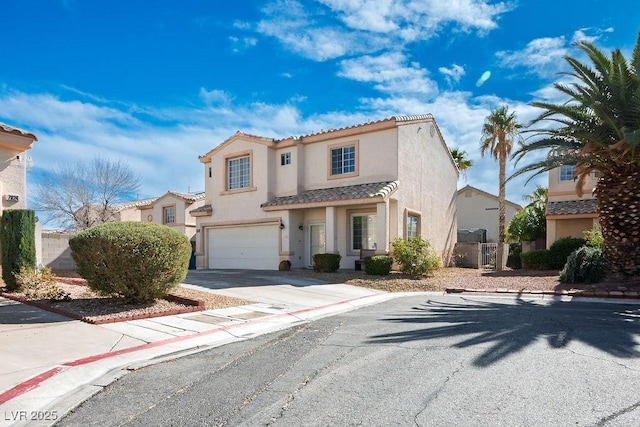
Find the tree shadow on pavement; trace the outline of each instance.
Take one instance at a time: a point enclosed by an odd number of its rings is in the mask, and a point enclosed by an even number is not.
[[[563,348],[573,341],[583,343],[620,358],[640,358],[640,308],[636,305],[608,304],[589,302],[563,302],[556,299],[547,306],[518,298],[516,302],[502,303],[470,298],[461,298],[467,302],[455,303],[429,300],[405,314],[382,320],[404,325],[402,331],[371,336],[369,343],[402,343],[456,337],[461,339],[452,346],[458,348],[478,346],[486,350],[472,362],[476,366],[485,367],[524,349],[540,339],[546,339],[551,348]],[[419,325],[417,329],[408,325]]]

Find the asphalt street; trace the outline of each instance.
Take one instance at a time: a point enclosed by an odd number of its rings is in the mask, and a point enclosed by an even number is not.
[[[61,426],[169,426],[221,425],[226,426],[340,426],[345,425],[394,426],[640,426],[640,305],[634,304],[458,296],[420,296],[400,298],[332,317],[325,318],[279,332],[231,344],[136,370],[113,383],[57,423]]]

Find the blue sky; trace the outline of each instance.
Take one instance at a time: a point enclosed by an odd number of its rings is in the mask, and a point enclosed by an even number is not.
[[[476,164],[458,186],[469,184],[497,194],[497,163],[491,158],[481,159],[479,149],[482,124],[492,109],[507,104],[524,124],[538,112],[527,104],[534,100],[559,100],[551,84],[567,77],[557,74],[565,69],[564,55],[580,55],[570,43],[588,39],[607,52],[618,47],[629,54],[640,26],[629,14],[638,10],[635,0],[611,0],[604,9],[600,1],[584,0],[579,3],[547,0],[504,2],[480,0],[264,0],[248,1],[194,0],[141,2],[116,0],[105,2],[73,0],[3,0],[0,18],[0,121],[34,132],[40,138],[30,154],[35,163],[27,178],[32,185],[45,170],[58,164],[102,156],[125,161],[142,176],[141,198],[161,195],[168,190],[203,190],[202,166],[196,159],[238,130],[267,137],[287,137],[399,115],[433,113],[448,144],[465,149]],[[523,186],[526,178],[508,182],[507,198],[521,204],[537,183],[547,186],[544,177]]]

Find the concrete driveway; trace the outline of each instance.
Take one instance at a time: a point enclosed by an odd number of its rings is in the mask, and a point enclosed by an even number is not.
[[[182,285],[188,288],[208,291],[228,296],[245,299],[259,303],[272,304],[285,308],[293,310],[318,307],[338,303],[343,301],[385,293],[384,291],[375,290],[338,283],[330,283],[299,274],[295,271],[240,270],[190,270]]]

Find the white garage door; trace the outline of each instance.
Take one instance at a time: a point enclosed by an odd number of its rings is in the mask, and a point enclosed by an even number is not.
[[[208,246],[209,268],[216,269],[254,269],[277,270],[279,261],[278,240],[279,229],[277,224],[270,224],[266,225],[259,225],[218,228],[210,229],[208,237]]]

